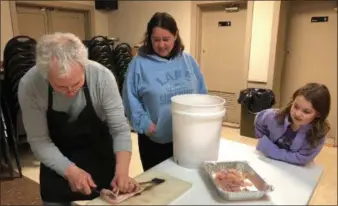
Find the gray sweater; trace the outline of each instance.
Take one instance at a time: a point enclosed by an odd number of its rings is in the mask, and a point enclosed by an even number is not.
[[[36,67],[32,67],[21,79],[18,90],[18,97],[22,112],[22,116],[25,130],[27,135],[27,139],[36,158],[47,166],[51,168],[64,177],[64,171],[72,162],[64,156],[50,139],[47,125],[46,116],[48,105],[48,81],[41,75]],[[98,117],[107,122],[111,134],[113,139],[114,147],[114,152],[123,151],[131,151],[132,146],[130,128],[124,114],[124,110],[122,102],[114,75],[105,67],[95,62],[91,61],[86,68],[86,79],[93,105]],[[53,93],[53,110],[67,112],[74,121],[86,105],[85,97],[83,90],[80,90],[76,96],[70,98],[58,93]]]

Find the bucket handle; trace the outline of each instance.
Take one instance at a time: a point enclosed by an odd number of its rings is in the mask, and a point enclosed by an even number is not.
[[[188,116],[192,117],[209,118],[219,118],[224,116],[225,114],[225,109],[223,109],[223,110],[219,112],[207,113],[192,113],[180,111],[172,111],[172,114],[176,114]]]

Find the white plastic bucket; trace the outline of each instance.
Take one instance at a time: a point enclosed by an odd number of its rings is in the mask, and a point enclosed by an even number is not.
[[[183,167],[193,169],[199,168],[204,161],[216,161],[218,158],[219,147],[221,135],[222,123],[226,111],[224,106],[226,101],[222,98],[217,96],[198,94],[185,94],[183,95],[178,95],[171,98],[172,104],[172,115],[174,160]]]

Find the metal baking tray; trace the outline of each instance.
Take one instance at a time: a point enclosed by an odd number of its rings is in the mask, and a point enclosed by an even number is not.
[[[218,194],[222,199],[230,201],[247,200],[256,200],[260,199],[265,196],[268,192],[272,192],[274,190],[273,186],[266,183],[252,168],[246,161],[236,161],[224,162],[210,161],[206,161],[203,165],[204,169],[210,178],[217,190]],[[246,177],[246,181],[251,182],[253,186],[247,187],[247,191],[233,192],[229,192],[225,191],[219,187],[215,180],[215,176],[217,172],[224,169],[235,169],[243,173]]]

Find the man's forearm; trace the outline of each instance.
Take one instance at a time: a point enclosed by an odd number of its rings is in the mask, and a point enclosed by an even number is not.
[[[131,156],[132,147],[131,134],[130,127],[125,116],[124,109],[122,101],[114,75],[105,68],[107,72],[107,75],[102,76],[102,80],[98,82],[101,84],[102,94],[101,98],[102,100],[102,104],[103,114],[107,121],[111,136],[113,140],[113,149],[116,156],[116,174],[129,174],[129,167]]]
[[[40,141],[31,141],[29,142],[33,152],[37,159],[47,166],[48,167],[57,172],[60,176],[65,176],[65,170],[72,164],[74,164],[66,157],[65,157],[53,143],[47,140],[42,140]]]
[[[122,131],[124,132],[121,131],[116,134],[119,134],[115,136],[113,140],[114,144],[114,151],[116,158],[116,164],[115,173],[118,174],[129,174],[129,167],[131,159],[132,150],[132,146],[130,134],[130,130],[129,128]]]
[[[116,152],[116,167],[115,174],[125,174],[129,175],[129,168],[131,157],[131,152],[125,151],[118,151],[120,152]]]

